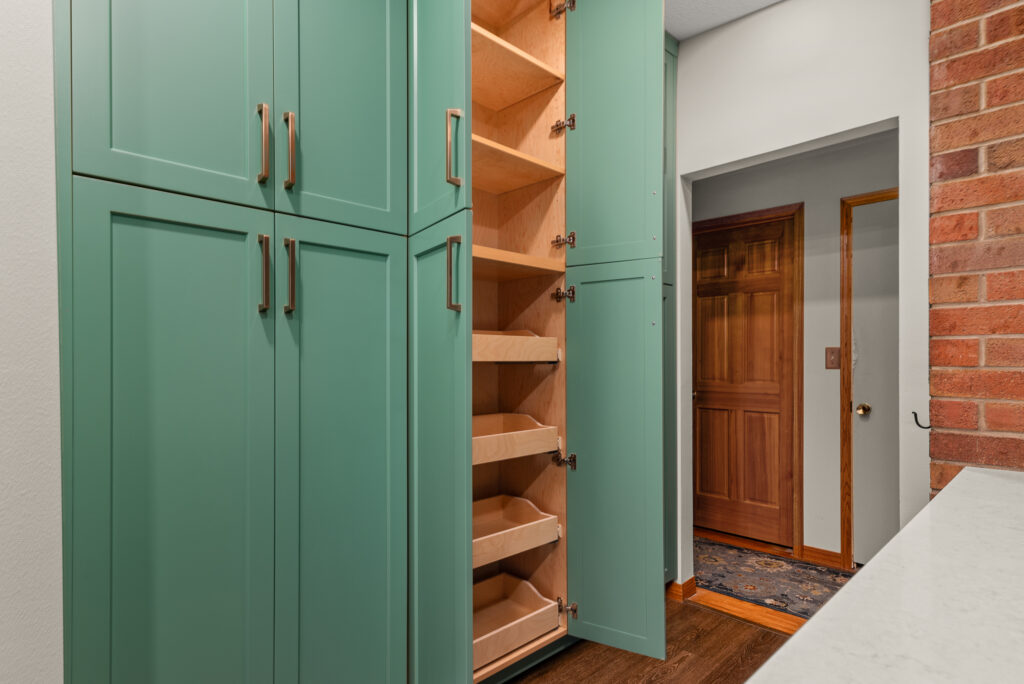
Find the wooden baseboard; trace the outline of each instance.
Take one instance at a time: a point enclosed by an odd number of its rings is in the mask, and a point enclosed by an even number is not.
[[[841,553],[804,545],[800,554],[796,555],[790,548],[700,527],[694,527],[694,536],[738,547],[752,550],[789,559],[799,560],[835,569],[848,571],[852,569],[842,563]]]
[[[814,564],[841,570],[848,571],[852,569],[848,566],[844,567],[840,553],[808,546],[804,546],[803,551],[799,559]]]
[[[682,602],[686,599],[694,595],[697,590],[695,577],[692,577],[680,584],[676,582],[670,583],[666,590],[666,597],[671,600],[678,602]]]
[[[787,635],[792,635],[805,623],[806,619],[784,613],[728,596],[703,589],[697,589],[689,601],[726,614]]]

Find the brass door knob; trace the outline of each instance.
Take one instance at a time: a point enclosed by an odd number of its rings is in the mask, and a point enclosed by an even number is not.
[[[863,416],[870,414],[872,408],[869,404],[865,403],[861,403],[855,409],[857,414]]]

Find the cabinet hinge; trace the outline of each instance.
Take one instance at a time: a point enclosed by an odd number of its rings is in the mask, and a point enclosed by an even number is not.
[[[563,457],[561,451],[553,453],[552,460],[557,466],[569,465],[567,466],[572,470],[576,470],[577,464],[577,457],[575,453],[570,453],[568,457]]]
[[[575,113],[571,113],[567,119],[556,121],[551,127],[551,132],[560,132],[566,129],[575,130],[576,126],[576,117]]]
[[[551,0],[549,4],[550,12],[551,17],[556,18],[560,17],[563,14],[568,11],[574,11],[576,8],[576,0],[565,0],[561,2],[555,2],[555,0]]]
[[[556,247],[561,247],[567,245],[571,248],[575,248],[576,244],[576,235],[575,231],[571,231],[566,236],[558,235],[550,243]]]
[[[570,286],[564,290],[559,287],[552,295],[556,302],[561,302],[565,299],[567,299],[571,302],[575,302],[576,293],[575,286]]]
[[[566,602],[561,597],[557,597],[558,613],[567,613],[571,615],[573,619],[578,619],[578,605],[574,602],[566,605]]]

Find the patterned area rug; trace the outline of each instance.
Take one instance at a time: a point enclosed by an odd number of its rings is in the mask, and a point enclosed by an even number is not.
[[[852,577],[852,573],[840,571],[694,537],[694,557],[696,582],[698,587],[808,619]]]

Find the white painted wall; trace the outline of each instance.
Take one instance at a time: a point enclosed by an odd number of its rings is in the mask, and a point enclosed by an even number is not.
[[[692,221],[702,220],[795,203],[804,202],[804,544],[837,552],[840,548],[840,469],[839,415],[840,371],[824,369],[824,347],[840,345],[840,198],[898,185],[898,133],[891,131],[855,141],[696,181],[692,185]],[[893,509],[898,505],[898,491],[881,477],[865,470],[855,495],[871,491],[878,499],[888,492]]]
[[[920,0],[787,0],[781,3],[681,43],[678,62],[677,169],[682,179],[679,206],[679,262],[681,270],[690,266],[690,181],[827,144],[872,130],[899,127],[900,230],[900,440],[900,515],[903,525],[928,501],[928,435],[914,426],[910,411],[925,412],[928,406],[928,283],[928,67],[929,1]],[[680,393],[680,528],[680,579],[691,576],[692,467],[690,301],[689,270],[681,271],[679,287]]]
[[[58,332],[51,2],[4,2],[0,30],[0,194],[0,681],[4,684],[55,684],[62,681],[62,600]]]

